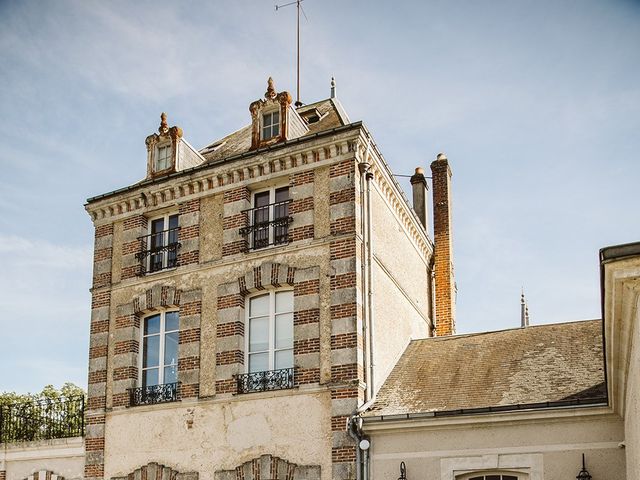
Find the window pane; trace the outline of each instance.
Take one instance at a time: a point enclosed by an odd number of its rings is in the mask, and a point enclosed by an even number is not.
[[[250,317],[263,316],[269,314],[269,294],[251,298],[250,303],[250,309],[249,313]]]
[[[280,188],[275,191],[275,202],[280,202],[285,201],[289,199],[289,187],[283,187],[285,188]]]
[[[277,123],[272,126],[272,132],[271,137],[279,135],[279,123],[278,125]]]
[[[164,384],[175,383],[177,382],[177,368],[176,364],[171,366],[167,367],[164,368],[164,377],[163,382]]]
[[[275,335],[275,349],[286,348],[291,348],[293,345],[293,314],[291,313],[276,316]]]
[[[165,365],[170,365],[177,364],[178,360],[178,332],[165,334],[164,364]]]
[[[145,319],[144,335],[154,334],[159,333],[160,329],[160,315],[154,315]]]
[[[516,476],[508,475],[502,475],[502,480],[518,480]]]
[[[268,359],[268,353],[262,353],[258,354],[253,354],[249,355],[249,373],[264,371],[269,370]]]
[[[487,480],[500,480],[501,475],[489,475],[485,476],[485,478]]]
[[[159,370],[157,368],[153,369],[145,370],[143,376],[143,386],[149,386],[158,385],[159,381],[158,374],[159,376]]]
[[[284,350],[275,352],[275,369],[279,369],[292,368],[293,366],[293,350],[292,349],[288,350]]]
[[[268,317],[260,317],[258,318],[254,318],[250,320],[249,343],[249,352],[263,351],[269,349],[269,321]]]
[[[269,203],[270,192],[266,191],[267,192],[262,192],[254,194],[254,207],[260,207],[268,205]]]
[[[277,111],[275,112],[273,112],[271,122],[272,124],[276,124],[279,123],[279,112]]]
[[[176,311],[172,312],[167,312],[165,315],[165,331],[179,330],[179,313]]]
[[[169,216],[169,222],[168,228],[170,229],[177,228],[178,226],[178,215],[173,215]]]
[[[286,291],[284,292],[276,292],[276,313],[287,312],[291,312],[293,309],[293,291]]]
[[[143,362],[143,368],[148,367],[159,366],[159,355],[160,335],[155,335],[153,336],[145,337],[143,347],[144,351]]]
[[[266,126],[270,126],[272,122],[272,114],[270,113],[263,115],[263,124]]]
[[[151,230],[151,234],[155,233],[160,232],[164,230],[164,220],[165,219],[161,218],[152,221]]]

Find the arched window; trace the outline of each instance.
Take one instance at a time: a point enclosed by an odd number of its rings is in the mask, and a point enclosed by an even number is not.
[[[465,474],[460,476],[456,476],[456,480],[525,480],[529,478],[527,474],[520,473],[516,472],[479,472],[475,473]]]
[[[293,290],[271,290],[246,298],[246,305],[246,351],[245,365],[248,373],[260,372],[293,368],[294,363],[293,354]]]

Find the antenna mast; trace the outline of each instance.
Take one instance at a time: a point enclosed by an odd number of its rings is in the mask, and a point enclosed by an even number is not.
[[[297,8],[297,99],[294,106],[299,107],[303,105],[300,99],[300,13],[302,12],[306,19],[307,18],[305,13],[301,6],[301,2],[304,0],[297,0],[292,2],[275,6],[276,11],[281,8],[295,4]]]

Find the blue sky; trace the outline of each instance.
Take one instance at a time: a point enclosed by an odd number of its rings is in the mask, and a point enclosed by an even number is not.
[[[336,76],[338,96],[353,120],[364,120],[395,173],[411,174],[416,165],[428,166],[439,151],[447,152],[453,172],[454,261],[458,291],[457,320],[459,333],[518,326],[520,287],[525,286],[533,324],[599,317],[598,249],[603,246],[640,240],[638,185],[640,178],[640,2],[628,0],[590,1],[391,1],[304,0],[308,21],[302,20],[302,100],[308,103],[328,97],[330,76]],[[145,175],[145,137],[156,130],[161,110],[169,113],[169,124],[181,125],[189,142],[199,148],[249,122],[248,104],[263,94],[268,76],[273,76],[277,88],[295,92],[295,7],[275,12],[273,0],[156,2],[83,1],[27,2],[0,0],[0,169],[0,254],[3,262],[0,280],[0,389],[24,392],[67,381],[86,385],[92,242],[92,225],[82,206],[86,198],[133,183]]]

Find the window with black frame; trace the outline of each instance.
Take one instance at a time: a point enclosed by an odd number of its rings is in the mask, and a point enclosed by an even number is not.
[[[289,239],[289,225],[290,221],[289,210],[289,188],[288,186],[255,193],[253,197],[253,206],[251,218],[251,229],[252,233],[251,244],[251,249],[257,249],[264,248],[271,245],[278,245],[288,243]]]
[[[166,215],[151,221],[150,229],[150,233],[148,241],[149,258],[147,268],[147,272],[154,272],[169,268],[173,268],[177,266],[178,252],[178,234],[179,230],[178,223],[178,214]]]

